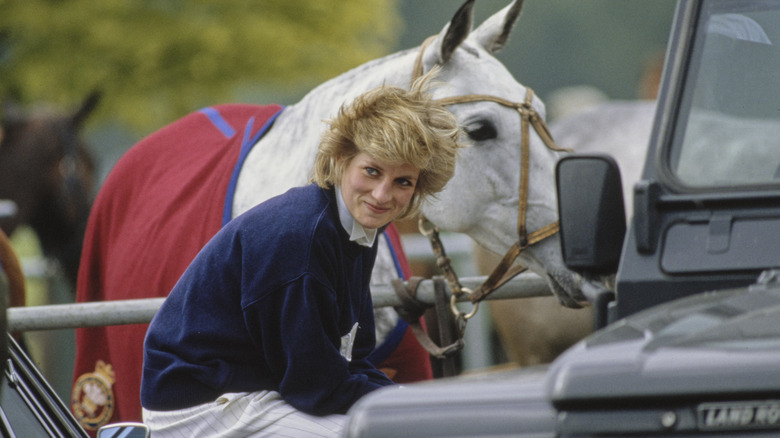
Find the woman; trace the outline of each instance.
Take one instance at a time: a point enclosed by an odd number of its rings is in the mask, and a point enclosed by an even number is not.
[[[154,436],[327,436],[337,434],[344,424],[346,410],[364,394],[393,383],[365,358],[374,348],[374,323],[369,281],[377,250],[376,237],[391,221],[415,214],[424,198],[441,190],[454,173],[459,133],[455,118],[426,92],[435,71],[416,81],[409,90],[383,86],[369,91],[341,110],[321,139],[311,185],[292,189],[259,205],[227,224],[202,250],[182,276],[151,323],[144,345],[144,364],[141,393],[145,422],[151,426]]]

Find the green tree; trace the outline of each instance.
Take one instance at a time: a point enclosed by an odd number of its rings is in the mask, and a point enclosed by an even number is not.
[[[312,86],[370,59],[383,55],[395,46],[402,22],[397,10],[397,0],[248,0],[0,0],[0,97],[14,96],[26,103],[44,100],[61,105],[73,105],[94,89],[102,90],[104,95],[97,118],[112,118],[141,131],[154,129],[205,105],[242,99],[239,90],[293,90]]]

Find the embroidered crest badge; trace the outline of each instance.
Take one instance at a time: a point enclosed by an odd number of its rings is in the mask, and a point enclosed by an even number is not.
[[[94,372],[82,374],[75,382],[72,390],[71,409],[75,417],[84,428],[91,431],[96,430],[110,420],[114,413],[115,399],[112,387],[115,381],[115,377],[112,366],[98,359]]]

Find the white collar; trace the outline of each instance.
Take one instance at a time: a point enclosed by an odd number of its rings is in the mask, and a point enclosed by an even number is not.
[[[336,189],[339,218],[342,226],[350,235],[350,241],[354,241],[363,246],[369,247],[373,246],[377,233],[376,229],[365,228],[355,220],[349,211],[344,200],[340,186],[336,185],[335,191]]]

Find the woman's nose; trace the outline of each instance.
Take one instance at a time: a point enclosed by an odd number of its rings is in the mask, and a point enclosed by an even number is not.
[[[390,201],[392,198],[392,181],[386,180],[381,180],[374,189],[372,195],[377,201],[382,203]]]

